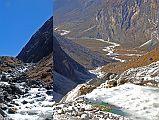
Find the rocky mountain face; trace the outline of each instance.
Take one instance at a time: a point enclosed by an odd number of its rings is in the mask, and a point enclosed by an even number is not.
[[[30,40],[22,50],[17,56],[17,58],[21,60],[26,63],[30,63],[31,62],[35,63],[40,61],[43,57],[47,57],[48,55],[52,53],[53,49],[53,43],[52,38],[53,40],[53,35],[52,30],[53,32],[53,17],[50,18],[50,19],[46,21],[42,27],[32,36]]]
[[[81,83],[83,82],[82,78],[80,81],[80,77],[82,76],[79,77],[80,74],[78,73],[80,73],[87,76],[88,74],[89,76],[89,73],[85,68],[70,57],[61,49],[60,45],[55,37],[54,36],[53,43],[53,56],[54,66],[54,70],[59,73],[72,80],[76,82],[77,83]],[[61,69],[62,68],[64,69]]]
[[[153,40],[159,39],[155,37],[158,33],[158,7],[159,3],[155,0],[150,1],[140,0],[122,0],[117,2],[115,1],[108,1],[107,4],[110,7],[106,7],[99,12],[98,13],[96,17],[97,20],[99,24],[99,32],[105,34],[101,37],[103,37],[106,39],[112,40],[127,46],[130,47],[135,47],[144,43],[151,39],[155,39]],[[151,34],[155,31],[155,36]],[[110,23],[111,24],[106,24],[106,23]]]
[[[68,30],[71,32],[65,36],[73,37],[77,37],[75,38],[82,37],[101,38],[108,41],[112,41],[118,43],[127,48],[138,47],[149,41],[152,41],[147,48],[149,49],[158,43],[159,39],[158,35],[159,33],[158,23],[159,15],[158,9],[159,7],[159,1],[157,0],[101,0],[87,0],[85,1],[81,0],[77,0],[76,2],[72,0],[68,0],[67,2],[63,0],[66,3],[67,7],[61,5],[62,1],[62,0],[59,0],[60,1],[55,1],[55,6],[57,6],[58,8],[55,7],[55,27],[59,30]],[[75,7],[77,6],[78,3],[78,7]]]

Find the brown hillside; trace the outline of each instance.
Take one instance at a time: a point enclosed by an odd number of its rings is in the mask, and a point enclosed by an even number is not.
[[[102,70],[106,72],[110,72],[121,73],[130,68],[135,68],[145,66],[151,64],[153,62],[159,61],[159,48],[157,48],[153,50],[152,51],[147,53],[144,55],[140,57],[138,57],[130,61],[123,63],[117,63],[109,64],[104,67],[103,68]]]
[[[51,86],[53,81],[53,77],[52,72],[53,61],[52,54],[50,54],[50,55],[44,58],[39,62],[38,61],[37,66],[27,72],[27,75],[29,79],[34,80],[41,80],[45,82],[46,84],[47,82],[47,85]]]

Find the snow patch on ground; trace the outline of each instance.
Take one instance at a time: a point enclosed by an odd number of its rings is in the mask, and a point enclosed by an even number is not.
[[[155,62],[147,66],[135,68],[132,68],[128,70],[121,74],[120,78],[123,79],[121,78],[125,78],[125,76],[129,79],[131,79],[135,81],[135,80],[139,81],[143,80],[141,81],[150,81],[150,80],[154,81],[159,82],[159,61],[157,62]]]
[[[93,26],[83,31],[82,33],[89,31],[96,27],[97,26]]]
[[[90,93],[86,95],[87,96],[85,97],[94,102],[99,102],[104,101],[102,102],[107,102],[116,106],[117,106],[126,113],[125,116],[129,117],[133,120],[158,120],[159,118],[159,93],[159,88],[145,87],[127,83],[123,85],[111,88],[106,89],[104,88],[99,89],[95,89]]]
[[[116,43],[110,42],[109,42],[111,45],[104,48],[103,51],[107,52],[107,55],[111,57],[113,59],[121,62],[125,62],[126,61],[118,58],[117,58],[119,55],[120,54],[114,53],[115,48],[120,46],[121,45]]]
[[[65,97],[66,99],[63,101],[68,102],[73,101],[78,95],[79,97],[80,88],[85,84],[79,84],[78,86],[69,92],[67,94]]]
[[[62,36],[66,35],[70,33],[70,31],[66,30],[58,30],[56,27],[56,31]]]
[[[95,40],[106,43],[111,44],[108,46],[103,48],[103,52],[104,51],[108,53],[106,55],[117,61],[121,62],[125,62],[125,60],[119,59],[118,56],[142,56],[139,54],[119,54],[114,52],[116,47],[119,47],[120,45],[120,44],[108,41],[104,40],[104,39],[90,38],[81,38],[84,39],[90,39]]]
[[[96,75],[98,79],[99,78],[103,78],[105,74],[106,73],[101,71],[103,70],[100,70],[104,67],[98,67],[94,70],[89,70],[89,72]]]
[[[146,47],[152,47],[158,44],[159,42],[159,41],[155,40],[157,41],[153,40],[150,40],[146,42],[140,46],[138,47],[140,48],[148,46]]]

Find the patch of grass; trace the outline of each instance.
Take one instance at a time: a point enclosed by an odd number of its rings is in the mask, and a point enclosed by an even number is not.
[[[92,104],[93,107],[97,108],[102,111],[107,112],[113,113],[111,112],[113,112],[112,109],[111,105],[107,103],[103,102],[96,104]]]

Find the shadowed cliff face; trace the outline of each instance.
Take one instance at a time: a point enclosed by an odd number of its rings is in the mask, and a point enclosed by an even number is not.
[[[158,24],[159,14],[158,10],[159,6],[159,1],[157,0],[97,0],[88,0],[84,1],[80,0],[80,4],[77,8],[73,8],[71,5],[71,0],[66,3],[68,5],[67,8],[70,7],[71,11],[65,11],[66,7],[61,5],[61,7],[55,10],[55,24],[58,29],[65,29],[70,31],[70,33],[65,36],[72,37],[89,37],[102,38],[106,40],[108,40],[119,43],[123,46],[128,47],[134,47],[139,46],[151,39],[157,41],[159,38],[157,37],[159,33]],[[55,6],[59,6],[60,3],[56,2]],[[63,19],[64,16],[67,19]]]
[[[58,101],[59,100],[71,90],[77,86],[78,84],[83,83],[87,80],[92,78],[93,77],[83,66],[78,63],[68,55],[65,53],[61,47],[61,46],[56,38],[57,37],[53,37],[53,90],[56,94],[53,94],[54,98],[54,100]],[[58,95],[59,93],[60,97],[58,97],[57,93]]]
[[[53,60],[54,64],[53,66],[53,70],[69,79],[75,82],[76,83],[83,83],[84,81],[84,79],[88,79],[90,74],[85,68],[70,57],[61,49],[60,45],[55,37],[53,37]]]
[[[30,40],[18,55],[17,58],[23,61],[24,62],[35,62],[35,63],[41,60],[42,58],[47,56],[52,53],[53,49],[53,39],[52,41],[53,37],[53,32],[52,34],[53,28],[53,17],[50,18],[50,19],[46,21],[42,27],[32,36]]]

